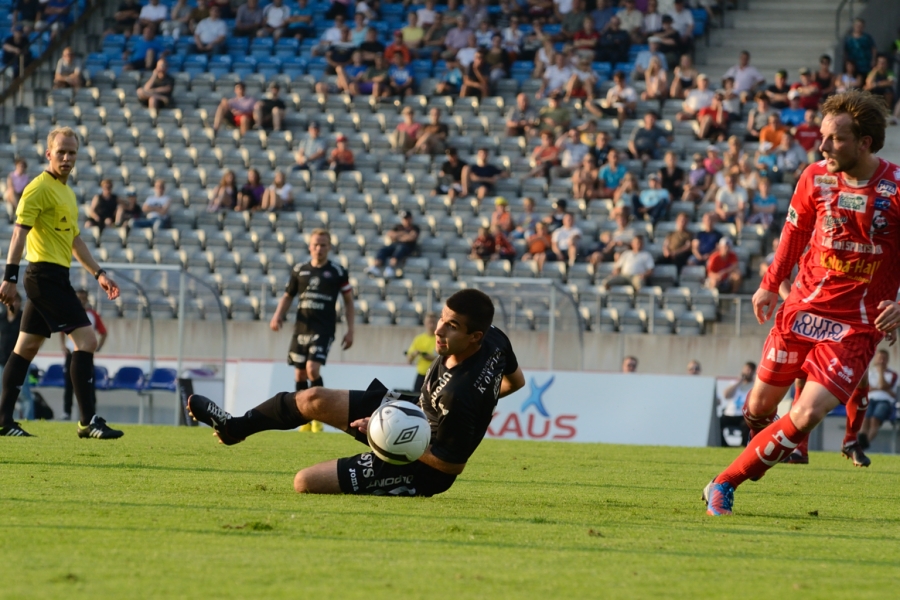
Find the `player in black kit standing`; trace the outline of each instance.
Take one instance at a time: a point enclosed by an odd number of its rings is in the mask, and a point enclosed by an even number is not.
[[[270,323],[270,328],[277,333],[280,329],[294,298],[299,295],[299,300],[296,321],[288,354],[288,364],[295,367],[295,390],[299,391],[316,386],[323,386],[320,368],[325,364],[330,347],[334,340],[336,325],[336,302],[338,295],[342,295],[346,313],[347,331],[342,341],[342,349],[349,349],[353,342],[354,320],[354,307],[351,288],[346,270],[327,259],[330,249],[330,235],[325,229],[315,229],[310,233],[309,246],[311,256],[310,261],[292,268],[290,279]],[[321,423],[313,421],[302,426],[305,431],[322,431]]]
[[[507,335],[491,325],[494,309],[491,299],[479,290],[466,289],[453,294],[446,302],[436,329],[436,358],[428,372],[418,402],[428,417],[432,429],[431,445],[417,461],[406,465],[394,465],[383,462],[371,452],[324,462],[302,470],[294,477],[294,489],[302,493],[413,496],[431,496],[448,490],[485,435],[498,399],[523,387],[525,380]],[[318,387],[295,393],[283,392],[236,418],[225,412],[209,399],[194,394],[187,402],[193,418],[213,427],[221,442],[228,445],[243,441],[247,436],[264,431],[292,429],[312,419],[317,419],[347,432],[366,444],[366,429],[370,415],[385,401],[401,397],[374,380],[367,391],[334,390]]]

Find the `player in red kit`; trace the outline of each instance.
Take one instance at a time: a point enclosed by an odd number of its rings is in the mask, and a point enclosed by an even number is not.
[[[846,404],[867,368],[879,342],[900,325],[900,306],[895,300],[900,280],[896,262],[900,257],[900,167],[874,156],[884,145],[887,112],[882,100],[866,92],[851,91],[830,97],[823,105],[822,140],[819,149],[825,159],[806,168],[797,184],[776,254],[752,300],[756,317],[761,324],[770,319],[777,305],[779,287],[800,260],[798,275],[786,301],[777,312],[757,372],[758,379],[747,399],[744,418],[756,434],[740,456],[705,488],[703,496],[710,516],[731,515],[734,491],[743,481],[757,479],[792,452],[838,403]],[[806,376],[807,382],[786,416],[775,421],[777,405],[795,379]]]

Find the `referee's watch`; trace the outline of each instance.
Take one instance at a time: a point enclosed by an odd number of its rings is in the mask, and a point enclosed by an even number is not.
[[[101,268],[94,274],[95,279],[97,279],[98,280],[100,276],[105,274],[107,273],[105,269]]]

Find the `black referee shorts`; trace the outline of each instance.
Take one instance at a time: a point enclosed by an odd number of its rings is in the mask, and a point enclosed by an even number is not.
[[[396,465],[384,462],[370,451],[353,456],[339,459],[337,463],[338,478],[341,490],[344,494],[365,495],[419,496],[432,496],[443,492],[450,488],[457,476],[441,472],[417,460],[405,465]],[[386,397],[388,390],[378,379],[372,381],[368,389],[364,391],[350,391],[349,406],[349,422],[368,417],[385,401],[399,399],[416,402],[416,397],[392,393]],[[357,431],[351,435],[364,444],[368,444],[366,435]]]
[[[70,282],[68,268],[57,264],[44,262],[42,263],[30,263],[26,269],[24,277],[24,286],[27,297],[23,310],[20,331],[49,338],[56,332],[68,333],[76,329],[92,325]]]

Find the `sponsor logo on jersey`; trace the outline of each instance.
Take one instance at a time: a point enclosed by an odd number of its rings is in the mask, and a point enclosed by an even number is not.
[[[876,193],[882,196],[894,196],[897,192],[897,184],[889,180],[881,179],[876,186]]]
[[[838,197],[838,207],[844,209],[851,210],[857,212],[865,212],[868,198],[867,196],[860,194],[853,194],[845,192],[841,192]]]
[[[830,231],[841,227],[845,223],[847,222],[847,218],[843,216],[838,216],[826,215],[823,220],[823,226],[822,224],[823,231]]]
[[[772,348],[769,351],[766,356],[767,360],[780,364],[795,364],[799,361],[798,352],[789,352]]]
[[[896,179],[900,179],[900,169],[896,169],[893,173],[893,178]]]
[[[487,437],[514,439],[549,440],[571,440],[577,436],[576,422],[577,415],[569,414],[552,414],[546,407],[545,397],[554,382],[554,377],[550,377],[544,384],[538,384],[533,376],[530,380],[530,394],[523,402],[517,412],[508,412],[494,411],[492,422],[487,431]]]
[[[852,368],[844,365],[840,365],[837,358],[832,358],[829,362],[828,371],[837,374],[840,378],[849,383],[850,383],[855,373]]]
[[[882,214],[876,214],[873,219],[873,227],[877,230],[881,230],[886,228],[888,224],[887,218]]]
[[[827,341],[838,342],[842,340],[851,329],[849,325],[823,317],[804,312],[798,312],[791,327],[791,331],[800,336],[817,341]]]
[[[787,217],[787,221],[793,225],[797,226],[798,219],[798,215],[795,209],[791,206],[788,211]]]
[[[820,266],[846,275],[861,281],[868,281],[871,276],[878,270],[882,261],[880,260],[874,261],[861,258],[852,258],[843,260],[833,255],[822,253],[820,256]]]
[[[819,175],[814,177],[814,185],[822,187],[826,187],[837,186],[838,181],[836,176],[826,175]]]
[[[874,208],[877,210],[889,210],[891,204],[889,199],[885,198],[876,198],[874,202]]]
[[[832,248],[836,250],[846,250],[860,253],[875,254],[880,254],[883,252],[881,244],[866,244],[843,240],[832,240]]]

